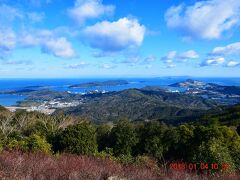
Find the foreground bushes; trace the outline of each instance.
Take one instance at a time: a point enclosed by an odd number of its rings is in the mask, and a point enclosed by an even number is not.
[[[139,161],[142,163],[123,165],[115,162],[108,159],[104,159],[98,158],[91,156],[81,156],[69,154],[63,154],[56,156],[47,155],[42,153],[23,153],[19,151],[4,151],[0,153],[0,179],[23,179],[21,180],[30,179],[53,180],[57,179],[76,180],[109,180],[113,179],[146,180],[156,180],[160,179],[167,180],[192,179],[201,180],[209,179],[211,177],[221,179],[226,179],[237,180],[238,176],[234,174],[229,175],[221,175],[215,174],[210,176],[205,174],[200,175],[184,171],[172,171],[158,168],[156,162],[146,158]]]
[[[193,163],[198,164],[202,163],[213,164],[228,164],[229,168],[225,172],[230,172],[240,171],[240,137],[234,128],[220,125],[215,119],[207,123],[191,124],[184,124],[174,127],[158,122],[143,122],[133,123],[127,120],[121,120],[113,124],[94,125],[89,122],[75,118],[62,115],[58,116],[48,116],[37,113],[16,112],[16,114],[5,111],[0,117],[0,150],[19,150],[27,153],[40,151],[50,155],[69,153],[80,155],[91,155],[96,157],[107,158],[118,163],[126,165],[138,162],[139,157],[150,157],[156,160],[159,167],[166,166],[171,162],[181,161],[188,163]],[[208,169],[204,171],[210,173],[215,173],[216,170]],[[221,171],[219,168],[217,171]]]
[[[97,152],[97,146],[96,135],[95,130],[91,124],[87,122],[83,122],[78,124],[73,126],[73,125],[68,126],[65,130],[62,131],[55,137],[58,141],[55,145],[59,147],[55,147],[56,150],[68,152],[72,153],[85,155],[88,154],[93,154]]]
[[[91,156],[80,156],[67,154],[63,154],[55,157],[41,153],[23,153],[18,151],[14,151],[10,152],[5,151],[0,154],[0,178],[15,179],[68,179],[79,180],[84,179],[88,180],[107,179],[112,176],[121,178],[136,179],[159,179],[161,175],[159,170],[155,168],[155,164],[150,167],[146,165],[122,165],[118,163],[112,161],[108,159],[104,159],[98,158]]]
[[[40,151],[46,153],[52,153],[52,145],[48,143],[45,137],[41,136],[37,134],[32,134],[29,136],[22,136],[18,134],[14,134],[14,133],[10,136],[2,140],[2,149],[15,150],[28,151],[35,152]]]

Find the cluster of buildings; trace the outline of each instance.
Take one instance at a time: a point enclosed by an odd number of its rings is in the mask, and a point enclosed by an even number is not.
[[[28,107],[21,107],[15,106],[5,107],[9,110],[13,112],[17,111],[18,110],[27,110],[25,111],[30,112],[37,111],[46,114],[52,114],[55,110],[59,108],[72,107],[76,106],[82,103],[81,101],[63,102],[60,101],[55,99],[55,100],[48,101],[44,101],[42,104],[38,105],[36,105]]]

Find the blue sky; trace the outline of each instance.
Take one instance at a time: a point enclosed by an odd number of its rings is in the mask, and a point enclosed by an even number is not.
[[[25,78],[72,77],[76,78],[87,77],[148,77],[171,76],[204,76],[239,77],[240,73],[240,0],[187,0],[183,1],[177,0],[162,1],[136,0],[22,0],[0,0],[0,78]]]

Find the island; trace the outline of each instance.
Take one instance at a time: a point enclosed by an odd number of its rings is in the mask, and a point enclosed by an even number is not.
[[[187,94],[195,95],[204,97],[205,98],[214,100],[220,103],[221,104],[227,105],[231,105],[240,103],[240,87],[238,86],[229,86],[221,85],[213,83],[206,83],[201,81],[189,79],[188,79],[185,81],[176,83],[169,85],[171,87],[184,88],[186,89],[184,93]]]
[[[70,87],[68,88],[89,88],[98,87],[111,86],[126,85],[130,83],[126,80],[107,80],[109,81],[98,82],[98,81],[90,82],[82,83],[68,86]]]
[[[39,89],[35,90],[31,89],[24,89],[0,92],[0,94],[7,94],[18,95],[26,97],[25,99],[17,103],[16,107],[9,107],[10,110],[20,109],[25,109],[29,111],[40,111],[48,114],[58,112],[64,112],[65,114],[88,118],[96,122],[107,121],[121,117],[124,118],[126,117],[133,120],[149,119],[162,120],[166,120],[167,117],[170,117],[169,122],[177,116],[187,120],[186,114],[190,116],[217,106],[220,105],[232,105],[240,103],[240,87],[236,86],[226,86],[194,80],[188,79],[185,81],[169,85],[169,87],[184,88],[184,91],[170,91],[168,87],[154,86],[147,86],[140,89],[132,88],[124,90],[107,92],[99,90],[90,90],[85,93],[73,93],[70,91],[59,91],[47,89]],[[73,87],[91,87],[113,85],[117,85],[129,83],[128,81],[116,80],[118,81],[109,81],[99,82],[83,83]]]
[[[44,86],[37,85],[33,86],[26,86],[25,89],[41,89],[45,88],[45,89],[50,87],[48,86]]]
[[[208,84],[206,83],[201,81],[189,79],[188,79],[185,81],[176,83],[169,85],[172,87],[187,88],[197,88],[204,87]]]

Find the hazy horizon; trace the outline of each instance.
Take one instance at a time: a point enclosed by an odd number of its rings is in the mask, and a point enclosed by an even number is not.
[[[217,76],[187,76],[182,75],[184,76],[91,76],[73,77],[0,77],[0,80],[13,79],[17,80],[17,79],[21,80],[22,79],[57,79],[92,79],[90,80],[99,79],[114,79],[118,80],[123,79],[146,79],[163,78],[187,78],[195,80],[195,79],[200,78],[211,78],[222,79],[220,78],[227,79],[231,79],[231,78],[235,79],[239,79],[239,77]]]

